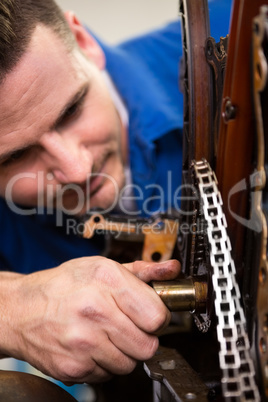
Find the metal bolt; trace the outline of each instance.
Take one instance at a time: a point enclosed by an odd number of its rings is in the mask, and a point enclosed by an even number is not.
[[[175,360],[167,360],[163,361],[160,361],[159,364],[162,370],[174,370],[176,368],[176,364]]]
[[[224,120],[226,123],[230,120],[235,118],[236,114],[236,109],[234,105],[232,103],[230,99],[226,99],[224,102],[224,109],[223,116]]]
[[[187,399],[191,400],[196,399],[196,394],[192,393],[188,393],[185,395],[186,399]]]

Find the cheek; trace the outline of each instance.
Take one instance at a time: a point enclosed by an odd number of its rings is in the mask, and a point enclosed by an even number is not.
[[[86,106],[83,113],[80,125],[80,129],[85,131],[85,133],[87,129],[88,140],[94,144],[95,143],[101,144],[102,143],[106,143],[120,138],[121,125],[119,117],[114,105],[111,100],[107,94],[100,93],[100,94],[91,97]]]
[[[5,182],[5,186],[0,190],[4,193],[2,195],[9,201],[25,205],[29,205],[36,204],[38,199],[38,193],[39,195],[43,194],[47,186],[45,173],[41,172],[35,173],[26,172],[24,173],[19,173],[15,175]]]
[[[7,199],[25,205],[35,205],[38,199],[38,194],[43,194],[46,190],[49,180],[47,175],[45,172],[45,167],[41,161],[39,153],[35,149],[31,154],[27,154],[27,157],[9,166],[2,173],[0,170],[0,191],[2,196]]]

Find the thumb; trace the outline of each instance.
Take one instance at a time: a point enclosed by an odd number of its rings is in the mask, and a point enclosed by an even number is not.
[[[145,282],[149,282],[153,280],[158,281],[175,279],[180,273],[181,266],[180,262],[174,259],[175,260],[170,260],[159,263],[153,262],[140,261],[136,261],[131,263],[123,264],[124,268],[125,267],[137,277]]]

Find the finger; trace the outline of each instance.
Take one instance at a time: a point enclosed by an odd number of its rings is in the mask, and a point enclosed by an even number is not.
[[[118,305],[118,301],[106,294],[105,302],[99,298],[97,310],[92,308],[85,311],[83,316],[87,319],[86,328],[83,333],[83,338],[86,341],[81,341],[81,332],[77,328],[72,332],[71,337],[76,341],[72,350],[77,346],[79,347],[84,344],[84,353],[91,351],[94,361],[103,362],[102,367],[115,373],[112,369],[117,361],[122,368],[127,366],[127,360],[125,365],[121,362],[122,353],[130,358],[137,360],[146,360],[153,356],[158,346],[158,341],[157,337],[142,330],[135,321],[136,316],[134,312],[134,320],[124,313]],[[152,291],[152,289],[131,275],[131,278]],[[145,315],[145,311],[139,310],[140,315]],[[111,351],[107,348],[112,346]],[[163,303],[160,301],[161,309]],[[153,291],[154,296],[157,294]],[[157,300],[160,300],[157,295]],[[116,349],[113,351],[114,346]]]
[[[121,313],[116,319],[117,325],[109,328],[109,339],[114,345],[118,349],[125,355],[129,356],[133,359],[142,361],[147,360],[152,357],[155,353],[157,349],[159,344],[158,339],[155,335],[149,334],[143,331],[134,324],[125,314]]]
[[[128,285],[120,286],[111,293],[115,301],[120,310],[139,328],[143,331],[152,334],[167,326],[170,320],[171,314],[155,291],[149,286],[126,271],[128,277],[127,284]]]
[[[93,351],[92,356],[98,367],[100,367],[107,372],[111,373],[114,375],[124,375],[128,374],[132,372],[136,366],[137,359],[132,357],[125,353],[116,345],[112,342],[110,338],[111,337],[104,333],[102,334],[104,335],[99,337],[100,345]],[[129,345],[128,350],[132,351],[131,350],[131,340],[129,340]]]
[[[65,384],[67,386],[71,386],[75,384],[80,384],[87,383],[89,384],[98,383],[110,380],[113,376],[113,374],[100,366],[100,365],[96,364],[94,368],[94,370],[89,370],[88,373],[85,369],[83,375],[79,376],[67,376],[64,378],[59,378],[59,380]],[[92,367],[92,362],[91,365]]]
[[[169,260],[164,262],[158,263],[153,262],[137,261],[131,263],[123,264],[127,269],[144,282],[148,282],[154,280],[158,281],[175,279],[180,273],[181,265],[179,261],[174,259],[175,260]]]
[[[118,331],[117,336],[118,337],[113,340],[120,345],[115,345],[111,339],[110,335],[103,331],[101,334],[100,331],[94,341],[92,340],[88,346],[88,352],[85,348],[84,353],[76,353],[76,361],[73,365],[69,364],[68,370],[70,370],[70,366],[72,366],[73,375],[70,374],[64,377],[64,382],[70,385],[75,382],[81,383],[86,382],[88,383],[105,381],[113,375],[125,375],[131,373],[136,366],[137,358],[135,359],[120,350],[120,346],[121,342],[120,338],[122,331]],[[132,348],[133,339],[128,339],[128,347],[125,349],[131,352]],[[140,354],[141,360],[143,360],[142,354]]]

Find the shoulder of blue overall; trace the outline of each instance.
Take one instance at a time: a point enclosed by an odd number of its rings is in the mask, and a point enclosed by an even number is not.
[[[77,236],[77,223],[74,217],[70,217],[70,222],[66,222],[69,217],[61,214],[58,223],[56,214],[50,215],[45,212],[41,215],[35,214],[25,215],[26,209],[16,206],[24,212],[19,213],[13,212],[6,203],[4,199],[0,197],[0,223],[1,227],[0,236],[0,270],[6,270],[24,273],[28,273],[57,266],[66,261],[71,259],[89,255],[99,255],[103,247],[103,238],[96,238],[89,240]]]
[[[129,113],[129,125],[128,129],[129,145],[129,159],[133,182],[133,188],[138,208],[138,215],[148,215],[167,208],[167,182],[172,181],[171,193],[180,184],[182,144],[181,131],[183,120],[183,97],[179,90],[178,76],[179,72],[179,63],[182,55],[181,46],[181,35],[180,22],[176,21],[162,28],[123,43],[113,48],[101,43],[106,57],[106,67]]]

